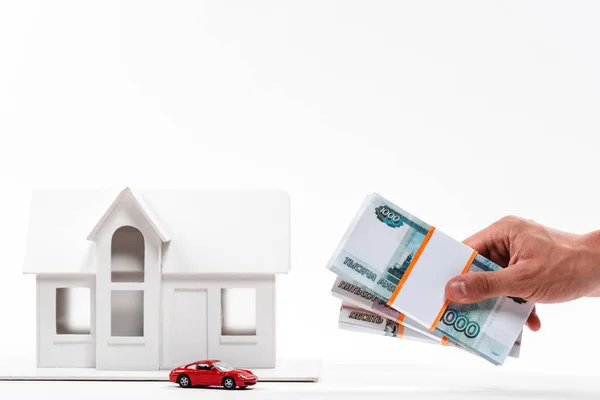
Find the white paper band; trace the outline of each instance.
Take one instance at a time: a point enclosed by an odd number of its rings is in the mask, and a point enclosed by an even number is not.
[[[474,250],[436,229],[431,235],[429,240],[411,269],[407,270],[408,275],[390,306],[427,327],[432,329],[436,326],[440,316],[440,312],[446,303],[445,288],[448,281],[463,272],[474,255]]]

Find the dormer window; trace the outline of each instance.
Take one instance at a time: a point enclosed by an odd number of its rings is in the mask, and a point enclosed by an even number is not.
[[[144,254],[145,248],[143,235],[137,228],[130,226],[123,226],[115,231],[112,237],[111,246],[111,282],[144,282]]]

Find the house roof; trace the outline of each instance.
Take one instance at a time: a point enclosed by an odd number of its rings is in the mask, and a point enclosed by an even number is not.
[[[89,240],[95,240],[97,234],[107,219],[126,195],[131,195],[136,205],[142,213],[163,242],[169,242],[170,238],[160,223],[154,212],[144,199],[141,193],[127,186],[124,190],[122,190],[103,215],[86,238]]]
[[[288,273],[290,266],[290,200],[286,192],[274,190],[134,190],[127,188],[120,191],[106,190],[34,191],[32,196],[26,246],[24,272],[34,274],[95,273],[95,244],[93,240],[101,225],[127,193],[133,195],[139,207],[163,241],[162,274],[177,274],[212,273],[263,274]]]

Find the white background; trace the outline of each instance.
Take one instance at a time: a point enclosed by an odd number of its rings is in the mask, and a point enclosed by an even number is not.
[[[292,197],[292,272],[278,281],[278,357],[344,361],[417,363],[494,370],[489,364],[453,349],[341,331],[337,328],[338,302],[328,294],[334,277],[324,266],[365,195],[375,191],[459,240],[507,214],[520,215],[557,228],[579,233],[600,229],[600,195],[597,178],[600,95],[600,3],[591,1],[294,1],[8,1],[0,3],[0,290],[0,362],[35,353],[35,277],[21,275],[31,188],[123,188],[126,184],[142,188],[274,188],[288,190]],[[525,332],[520,360],[510,359],[501,369],[576,374],[597,373],[600,299],[584,299],[565,304],[538,306],[543,328],[538,333]]]

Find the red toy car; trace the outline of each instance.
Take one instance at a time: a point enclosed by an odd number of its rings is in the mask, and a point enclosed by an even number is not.
[[[199,386],[203,387],[210,386],[222,386],[226,389],[235,389],[236,387],[245,388],[256,384],[257,378],[250,370],[240,369],[236,369],[219,360],[202,360],[175,368],[170,372],[169,377],[170,382],[177,383],[182,387],[188,387]]]

